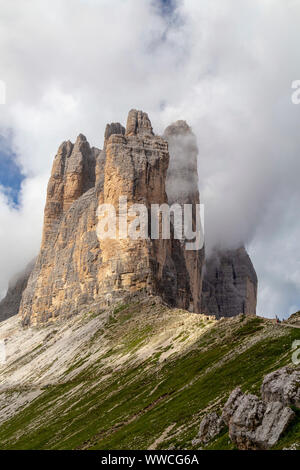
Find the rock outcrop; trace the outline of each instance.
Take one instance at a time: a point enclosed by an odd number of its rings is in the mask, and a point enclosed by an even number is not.
[[[84,136],[80,133],[74,145],[69,141],[62,143],[54,160],[52,171],[47,190],[47,200],[45,209],[42,248],[46,246],[51,239],[56,236],[59,223],[63,215],[80,196],[95,185],[95,174],[96,154],[100,151],[97,149],[91,149],[89,144]]]
[[[300,408],[300,370],[296,370],[288,367],[285,367],[274,372],[269,374],[265,377],[262,385],[261,390],[262,399],[267,402],[279,401],[288,407],[292,405]]]
[[[225,425],[228,426],[229,437],[236,445],[240,450],[248,450],[269,449],[276,444],[282,435],[295,417],[295,412],[288,406],[292,405],[300,408],[299,394],[300,386],[300,371],[286,367],[267,375],[264,379],[261,388],[262,399],[252,394],[244,394],[239,387],[232,391],[224,407],[220,417],[214,412],[205,416],[201,422],[198,437],[199,442],[206,443],[218,435]]]
[[[204,270],[203,280],[201,310],[204,313],[217,316],[215,318],[234,316],[243,313],[247,315],[256,315],[257,287],[257,276],[249,256],[244,247],[235,250],[229,250],[214,253],[206,262]]]
[[[113,205],[116,209],[117,218],[123,215],[118,210],[120,198],[126,198],[127,209],[134,204],[143,204],[149,212],[151,204],[163,204],[168,202],[165,190],[165,181],[169,161],[168,144],[160,137],[154,136],[148,114],[133,110],[129,114],[125,134],[112,134],[107,142],[105,150],[106,156],[104,172],[104,185],[99,202]],[[125,237],[117,230],[117,237],[113,240],[109,238],[101,241],[101,255],[102,261],[99,273],[99,280],[101,284],[101,292],[109,295],[117,290],[120,294],[140,290],[153,294],[159,293],[164,298],[172,298],[176,304],[176,294],[173,289],[176,284],[176,267],[171,257],[171,240],[156,240],[139,238]],[[125,214],[125,222],[128,227],[132,219],[130,215]],[[185,307],[187,302],[183,299]]]
[[[18,313],[22,297],[23,292],[27,286],[28,280],[34,266],[34,262],[30,262],[24,270],[13,277],[10,282],[7,293],[4,299],[0,303],[0,322],[5,320]]]
[[[243,394],[239,388],[233,391],[223,410],[222,418],[228,426],[230,439],[236,444],[239,449],[244,450],[269,449],[277,443],[280,437],[294,418],[295,414],[290,408],[285,406],[280,401],[266,403],[254,395],[248,394]]]
[[[207,443],[220,434],[220,432],[225,428],[225,423],[222,417],[218,416],[216,412],[212,412],[205,416],[201,422],[198,437],[196,442],[194,442],[194,445],[198,443]]]
[[[185,121],[178,121],[167,127],[162,137],[155,135],[148,115],[142,111],[130,110],[125,128],[119,123],[108,124],[105,129],[103,150],[91,146],[81,133],[74,144],[68,141],[62,143],[54,160],[51,176],[48,184],[41,249],[27,284],[19,290],[13,312],[20,302],[19,312],[24,325],[45,323],[86,310],[99,310],[108,303],[136,293],[159,296],[169,305],[217,317],[232,316],[242,313],[255,315],[256,303],[257,279],[251,262],[244,248],[215,255],[207,261],[205,275],[203,281],[204,248],[193,235],[200,224],[197,160],[198,150],[195,135]],[[178,239],[172,210],[170,214],[170,237],[152,237],[152,204],[158,205],[176,205],[182,213],[187,204],[191,206],[192,235]],[[98,237],[99,219],[104,216],[97,211],[102,204],[109,204],[114,207],[117,227],[113,237]],[[140,222],[133,227],[134,236],[126,237],[118,223],[120,219],[130,228],[136,215]],[[143,238],[140,231],[144,226],[147,232]],[[119,201],[127,201],[121,206]]]
[[[192,220],[194,232],[197,224],[197,216],[196,209],[200,202],[198,184],[198,177],[197,164],[198,150],[196,138],[191,129],[185,121],[180,120],[167,127],[163,136],[167,141],[169,145],[170,160],[166,182],[166,190],[169,204],[179,204],[183,212],[185,204],[190,204],[193,208]],[[185,243],[179,242],[173,239],[173,257],[177,257],[177,269],[182,271],[182,277],[183,279],[187,270],[191,292],[191,299],[190,310],[196,312],[201,312],[202,272],[204,261],[204,247],[195,251],[186,249]],[[201,214],[198,210],[198,218]]]
[[[69,141],[62,144],[55,158],[48,187],[41,249],[21,302],[20,313],[24,325],[46,323],[60,317],[74,315],[80,311],[100,309],[107,302],[137,292],[161,296],[170,305],[200,311],[202,254],[192,251],[186,258],[183,252],[184,242],[172,239],[132,238],[123,236],[118,227],[114,238],[101,239],[97,234],[98,217],[97,210],[100,204],[111,204],[116,210],[116,216],[123,216],[119,207],[120,198],[127,197],[127,208],[135,204],[143,204],[149,214],[151,205],[169,203],[165,187],[170,156],[166,139],[154,135],[151,123],[147,114],[133,109],[128,116],[126,130],[119,122],[106,126],[103,150],[91,148],[85,137],[80,135],[74,145]],[[199,201],[199,196],[195,176],[190,170],[185,178],[192,178],[192,191],[187,194],[189,201]],[[133,215],[126,212],[125,217],[128,226],[132,221]],[[196,154],[193,153],[193,169],[196,168]]]

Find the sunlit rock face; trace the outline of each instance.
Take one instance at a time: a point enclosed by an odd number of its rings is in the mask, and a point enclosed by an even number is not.
[[[196,207],[199,201],[197,163],[198,151],[195,135],[185,121],[178,121],[168,127],[162,137],[155,135],[148,115],[142,111],[130,110],[125,128],[119,122],[106,125],[103,150],[91,146],[81,133],[75,143],[67,141],[61,145],[55,158],[47,190],[42,243],[38,257],[22,296],[19,313],[24,325],[43,324],[81,312],[101,310],[106,305],[136,294],[160,296],[168,305],[183,308],[198,313],[211,313],[217,316],[230,316],[242,312],[255,313],[256,291],[255,273],[250,261],[243,252],[236,252],[230,266],[234,265],[235,278],[229,276],[226,262],[221,264],[220,275],[217,284],[209,264],[206,269],[205,291],[202,296],[202,277],[204,261],[204,248],[186,250],[187,239],[175,240],[173,220],[171,216],[171,236],[166,239],[151,237],[151,204],[178,204],[182,209],[186,203],[193,205],[192,228],[196,229]],[[117,222],[125,209],[120,209],[119,201],[126,196],[128,210],[134,204],[144,205],[148,225],[146,237],[134,238],[125,236],[117,229],[113,238],[102,239],[97,231],[99,224],[99,205],[110,204],[115,208]],[[134,215],[125,210],[125,220],[128,227],[131,223]]]
[[[44,220],[43,239],[39,255],[23,295],[19,313],[24,325],[45,323],[83,311],[100,308],[105,303],[135,292],[159,295],[170,305],[199,311],[201,286],[201,264],[198,252],[192,250],[186,256],[179,241],[172,238],[164,240],[122,238],[117,230],[115,239],[98,240],[96,229],[98,221],[97,210],[99,204],[113,204],[118,215],[119,198],[126,196],[128,207],[134,204],[143,204],[150,213],[151,204],[167,204],[166,179],[170,187],[170,175],[167,177],[170,158],[167,139],[154,135],[151,123],[147,114],[141,111],[131,110],[128,116],[126,130],[120,123],[113,123],[106,126],[103,150],[91,147],[83,135],[78,136],[75,145],[68,141],[61,145],[55,158],[48,186]],[[198,202],[199,198],[197,186],[188,197],[187,202]],[[180,193],[178,200],[182,204],[183,199]],[[131,222],[129,215],[127,222]]]

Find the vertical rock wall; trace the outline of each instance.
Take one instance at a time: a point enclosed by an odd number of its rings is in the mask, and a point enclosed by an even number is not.
[[[235,250],[229,250],[215,253],[210,259],[206,261],[203,284],[202,301],[201,309],[203,313],[214,315],[218,318],[223,317],[230,317],[243,313],[247,315],[256,315],[257,287],[257,276],[249,256],[244,247]]]
[[[197,166],[198,150],[196,138],[191,129],[185,121],[180,120],[167,127],[164,133],[164,138],[168,141],[170,157],[170,162],[167,175],[166,188],[169,204],[178,203],[184,209],[184,204],[191,204],[194,210],[193,215],[193,231],[196,227],[196,215],[195,213],[196,205],[200,203],[198,184],[198,175]],[[191,292],[190,306],[190,310],[195,312],[200,313],[201,309],[202,276],[202,271],[204,260],[204,246],[201,250],[195,251],[186,250],[185,244],[177,241],[173,239],[173,252],[177,259],[177,267],[183,271],[183,277],[186,269]]]
[[[133,204],[143,204],[148,210],[149,236],[151,228],[150,212],[151,204],[167,204],[166,182],[169,160],[168,143],[164,138],[154,135],[148,115],[141,111],[131,110],[128,116],[126,130],[118,122],[106,126],[103,150],[91,148],[84,136],[80,135],[74,145],[70,142],[63,142],[55,158],[47,192],[42,245],[38,258],[23,295],[19,313],[24,324],[40,324],[102,305],[106,298],[119,298],[133,292],[142,291],[148,294],[160,295],[168,304],[198,311],[201,287],[201,267],[198,256],[195,261],[191,260],[196,252],[186,254],[178,241],[146,238],[122,238],[117,230],[115,239],[98,239],[96,231],[98,221],[97,210],[100,204],[112,204],[118,217],[119,198],[126,196],[128,208]],[[200,200],[196,186],[185,202]],[[131,223],[133,216],[127,215],[127,222]],[[180,204],[185,201],[180,195]],[[189,177],[196,177],[190,172]]]
[[[120,197],[126,197],[128,209],[134,204],[144,204],[148,224],[148,236],[151,231],[151,204],[178,204],[182,207],[186,204],[199,204],[197,164],[198,151],[195,137],[188,125],[183,121],[178,121],[167,128],[163,137],[155,136],[147,114],[141,111],[131,110],[128,116],[126,129],[119,123],[108,124],[105,131],[103,151],[91,146],[83,135],[79,135],[75,143],[65,142],[61,145],[55,158],[48,186],[44,222],[43,237],[40,252],[23,294],[19,312],[24,325],[41,324],[84,311],[94,311],[113,299],[121,299],[129,293],[141,292],[161,296],[169,305],[220,316],[230,316],[242,312],[255,314],[256,296],[256,275],[250,260],[244,249],[221,256],[220,263],[212,259],[207,263],[202,295],[202,275],[204,259],[204,249],[191,251],[185,250],[185,240],[166,239],[147,237],[134,239],[122,236],[118,229],[114,238],[101,239],[97,234],[99,219],[98,207],[102,204],[111,204],[115,209],[118,222]],[[133,221],[134,214],[125,213],[127,225]],[[192,224],[195,230],[196,220],[194,211]]]

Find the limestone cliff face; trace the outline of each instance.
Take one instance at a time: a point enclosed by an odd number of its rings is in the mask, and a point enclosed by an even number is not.
[[[156,239],[150,236],[152,228],[151,205],[178,204],[182,207],[186,204],[199,204],[196,138],[185,121],[178,121],[167,128],[162,138],[154,134],[148,115],[142,111],[130,110],[125,128],[119,123],[108,124],[105,130],[103,150],[91,147],[83,135],[79,135],[74,145],[69,140],[61,145],[55,158],[48,186],[44,220],[43,238],[39,255],[22,296],[19,312],[24,325],[42,324],[85,311],[97,311],[111,302],[135,293],[159,295],[171,306],[222,316],[230,316],[242,312],[255,314],[256,294],[256,275],[249,259],[243,250],[224,256],[216,269],[214,262],[207,263],[207,272],[202,295],[202,275],[204,260],[204,250],[185,250],[187,240],[174,239],[172,226],[170,239]],[[118,226],[114,237],[101,238],[98,231],[100,216],[98,210],[101,204],[111,204],[115,209],[117,222],[121,217],[128,227],[139,213],[139,205],[143,205],[145,211],[144,216],[148,223],[148,236],[141,238],[138,234],[141,227],[136,226],[136,237],[127,237]],[[130,212],[119,206],[120,198],[126,198],[127,209],[136,209]],[[196,214],[194,210],[192,219],[194,230],[196,225]]]
[[[202,299],[202,305],[201,309],[203,313],[214,315],[218,318],[223,317],[230,317],[243,313],[247,315],[256,315],[257,287],[257,276],[249,256],[243,246],[236,250],[232,250],[217,252],[209,259],[206,262],[203,284]]]
[[[166,186],[167,195],[169,204],[178,203],[183,209],[185,204],[191,204],[193,207],[193,231],[196,227],[196,205],[200,203],[199,197],[197,164],[198,150],[196,138],[191,129],[185,121],[180,120],[167,127],[164,133],[164,138],[169,142],[170,162],[167,175]],[[183,273],[187,270],[188,281],[191,291],[191,299],[190,310],[200,313],[201,309],[202,275],[202,271],[204,260],[204,248],[197,251],[186,250],[184,244],[173,239],[173,256],[177,255],[177,263],[178,269],[182,269]]]
[[[97,273],[101,264],[101,252],[95,229],[97,221],[96,217],[97,201],[102,186],[98,185],[85,193],[62,215],[60,220],[53,222],[56,228],[51,239],[46,242],[44,240],[34,269],[29,279],[27,287],[23,294],[20,311],[23,324],[31,324],[44,323],[60,316],[68,316],[77,313],[87,305],[91,304],[98,294]]]
[[[56,235],[59,222],[62,216],[80,196],[95,185],[95,172],[96,156],[99,151],[98,149],[91,149],[89,144],[84,136],[80,133],[74,145],[69,141],[62,143],[54,160],[52,171],[47,190],[47,200],[45,209],[43,239],[42,247],[47,244],[52,237]]]
[[[194,289],[196,274],[189,275],[191,262],[185,260],[182,251],[174,248],[174,240],[123,238],[117,229],[116,239],[98,239],[96,230],[98,221],[97,208],[102,203],[114,205],[118,217],[119,198],[126,196],[128,208],[133,204],[143,204],[150,213],[150,205],[168,203],[165,187],[169,162],[168,144],[165,139],[154,135],[150,121],[146,113],[132,109],[129,114],[126,129],[117,122],[106,126],[103,150],[92,148],[81,134],[74,145],[70,142],[64,142],[56,155],[48,187],[45,211],[43,240],[38,258],[23,295],[20,310],[23,324],[41,324],[86,310],[94,310],[111,300],[138,291],[161,296],[169,304],[185,308],[199,305],[200,288]],[[127,223],[132,222],[132,215],[127,215]],[[193,295],[197,296],[194,302]]]
[[[160,137],[154,136],[148,116],[144,113],[133,110],[129,113],[125,135],[123,129],[119,128],[120,134],[112,134],[110,129],[107,134],[111,134],[105,144],[105,163],[103,191],[100,202],[111,204],[116,208],[116,215],[120,216],[118,209],[120,197],[126,197],[128,209],[132,204],[144,204],[149,211],[152,203],[161,204],[167,202],[165,187],[165,182],[169,159],[167,143]],[[122,238],[118,231],[116,239],[101,240],[102,261],[101,272],[102,294],[110,294],[116,290],[120,292],[132,292],[138,290],[144,290],[150,293],[157,293],[161,283],[167,284],[164,274],[164,268],[170,248],[170,241],[157,241],[149,239],[138,239],[134,240],[129,237]],[[132,219],[129,215],[126,219],[128,225]]]
[[[97,149],[91,149],[84,135],[79,135],[75,143],[65,142],[60,146],[54,161],[52,171],[47,190],[47,197],[44,216],[44,225],[41,249],[21,301],[20,310],[23,324],[45,322],[60,315],[67,315],[71,312],[76,313],[80,307],[93,298],[94,293],[97,289],[96,280],[90,274],[95,268],[92,261],[97,262],[99,256],[97,238],[93,231],[96,221],[97,195],[101,189],[101,183],[95,187],[96,171],[96,158],[101,152]]]

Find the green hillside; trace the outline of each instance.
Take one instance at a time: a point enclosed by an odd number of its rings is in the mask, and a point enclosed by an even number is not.
[[[72,327],[79,331],[91,322],[97,326],[91,335],[87,335],[77,353],[59,379],[44,386],[40,394],[0,426],[0,449],[146,449],[150,448],[165,449],[172,448],[193,449],[192,441],[197,434],[201,417],[208,411],[219,410],[235,387],[241,385],[243,391],[258,393],[264,375],[291,362],[291,343],[300,337],[300,330],[279,325],[269,320],[241,315],[232,319],[223,319],[217,322],[213,318],[170,309],[156,302],[149,301],[118,305],[114,310],[103,312],[97,316],[92,312],[75,318]],[[18,362],[24,365],[55,344],[55,335],[59,335],[59,325],[55,325],[48,330],[48,337],[30,353],[21,357]],[[297,418],[277,446],[278,450],[300,441],[300,415],[298,411]],[[232,449],[226,431],[207,448]],[[16,395],[24,393],[21,385],[6,391],[7,395],[12,394]],[[296,314],[291,321],[299,321],[300,315]],[[26,387],[34,387],[33,382]]]

